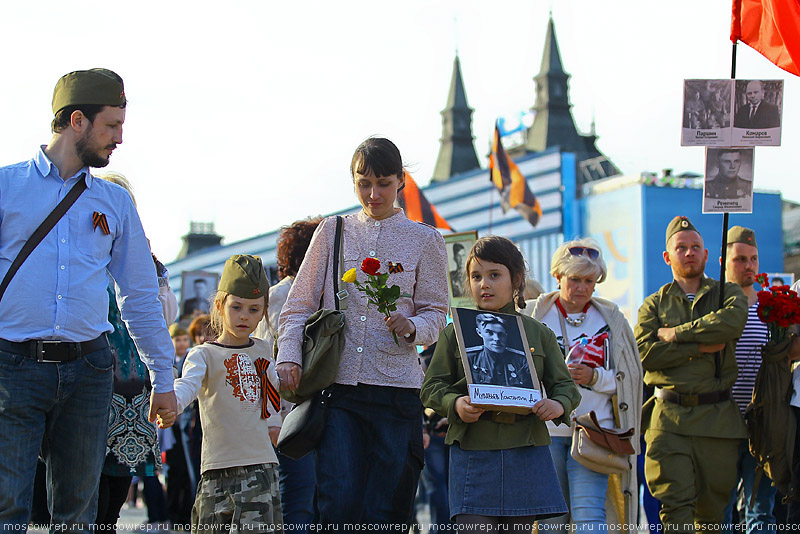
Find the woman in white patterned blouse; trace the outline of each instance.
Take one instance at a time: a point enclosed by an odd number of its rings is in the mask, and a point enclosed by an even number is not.
[[[415,346],[434,344],[445,325],[448,300],[446,255],[443,237],[433,228],[407,219],[402,209],[394,207],[398,192],[403,188],[405,173],[398,148],[386,138],[369,138],[357,148],[350,164],[353,184],[362,209],[359,213],[343,217],[343,244],[344,270],[359,268],[367,257],[379,260],[384,273],[389,261],[403,267],[390,275],[387,284],[400,286],[401,292],[412,296],[400,298],[390,318],[386,318],[351,284],[340,282],[340,289],[348,289],[344,346],[336,380],[332,388],[324,436],[316,450],[320,521],[325,524],[408,524],[411,519],[415,492],[423,460],[422,431],[422,406],[418,394],[424,376]],[[278,370],[284,388],[295,389],[301,377],[303,327],[307,318],[319,308],[321,297],[325,308],[334,308],[332,274],[336,217],[328,217],[318,227],[282,311],[278,331]],[[366,274],[358,269],[358,280],[366,282]],[[395,344],[392,331],[400,340]]]

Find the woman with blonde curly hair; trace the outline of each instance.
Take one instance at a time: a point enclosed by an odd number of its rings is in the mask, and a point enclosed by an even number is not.
[[[581,394],[581,401],[572,418],[594,411],[602,428],[636,429],[631,444],[638,450],[642,396],[642,370],[637,347],[631,327],[614,302],[594,296],[595,285],[606,280],[607,269],[599,244],[591,238],[581,238],[562,244],[554,253],[551,264],[551,275],[558,280],[559,290],[538,296],[530,314],[553,330],[565,355],[580,344],[581,357],[566,360],[571,374]],[[569,514],[546,521],[552,524],[566,524],[570,517],[579,530],[606,528],[606,496],[610,475],[593,471],[579,463],[570,456],[572,427],[548,425],[552,442],[550,448],[563,493],[569,509]],[[632,468],[622,475],[621,483],[625,509],[617,519],[621,523],[636,524],[638,506],[635,454],[629,459]]]

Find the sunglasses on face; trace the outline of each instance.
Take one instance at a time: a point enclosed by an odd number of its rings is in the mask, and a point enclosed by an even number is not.
[[[569,253],[573,256],[580,256],[584,254],[588,255],[590,259],[597,259],[600,253],[597,249],[586,247],[578,246],[568,248]]]

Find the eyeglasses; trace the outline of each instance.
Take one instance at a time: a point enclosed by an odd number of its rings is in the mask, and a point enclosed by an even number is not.
[[[569,253],[573,256],[580,256],[584,254],[588,255],[590,259],[597,259],[600,253],[599,250],[592,248],[579,246],[575,246],[568,249]]]

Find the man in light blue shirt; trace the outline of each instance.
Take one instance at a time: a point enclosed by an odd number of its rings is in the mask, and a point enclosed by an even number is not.
[[[20,267],[0,302],[0,489],[0,530],[19,529],[29,521],[33,482],[39,448],[48,466],[48,489],[53,527],[86,531],[95,520],[99,479],[105,454],[114,361],[104,334],[113,330],[108,320],[108,276],[114,277],[119,308],[154,384],[149,418],[166,427],[174,421],[177,407],[172,384],[173,349],[158,299],[156,271],[139,217],[128,193],[122,187],[90,176],[89,168],[106,166],[115,147],[121,143],[126,103],[122,78],[107,69],[71,72],[58,81],[53,96],[53,138],[29,161],[0,168],[0,277],[5,275],[15,257],[34,231],[75,184],[84,179],[87,188]]]

